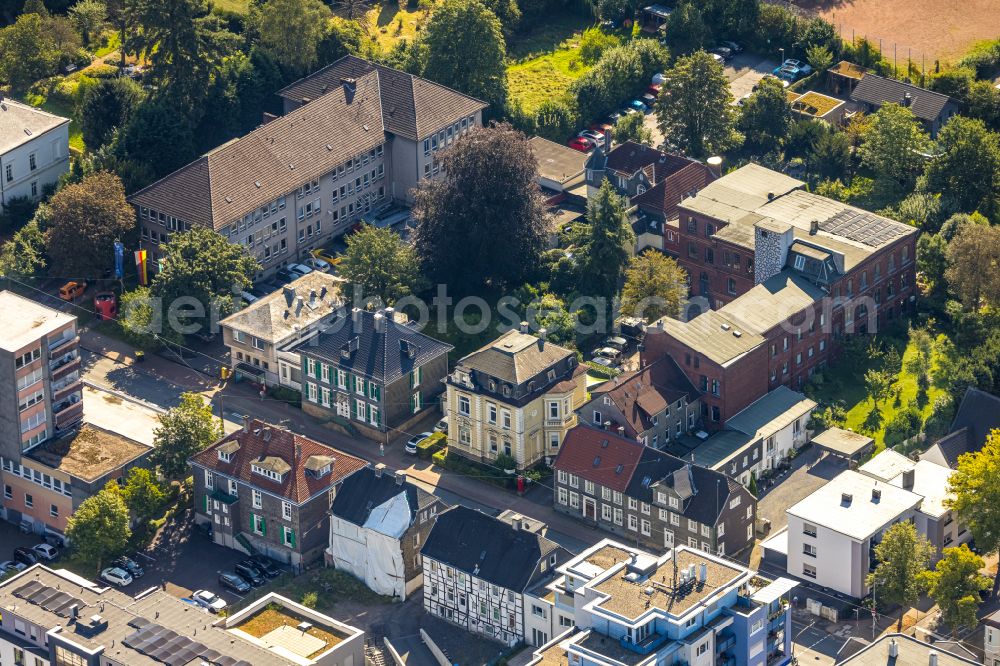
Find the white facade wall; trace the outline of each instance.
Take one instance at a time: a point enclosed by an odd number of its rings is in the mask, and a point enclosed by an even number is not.
[[[57,183],[60,177],[69,170],[68,120],[61,125],[34,137],[0,156],[0,189],[3,205],[13,198],[26,197],[36,200],[41,197],[44,188],[48,185]],[[30,168],[33,155],[35,168]],[[8,180],[8,167],[11,178]]]
[[[816,536],[811,537],[804,534],[805,521],[798,517],[788,514],[788,548],[787,571],[790,575],[824,586],[855,597],[864,596],[864,579],[868,572],[868,554],[866,548],[861,548],[862,544],[847,536],[827,527],[815,524]],[[804,554],[805,544],[815,547],[816,557]],[[805,575],[806,566],[815,567],[816,576]]]
[[[554,604],[531,594],[524,594],[524,626],[525,642],[536,647],[542,646],[555,636],[561,633],[556,623]]]
[[[986,666],[1000,666],[1000,628],[989,625],[984,625],[984,647],[985,657],[984,662]]]

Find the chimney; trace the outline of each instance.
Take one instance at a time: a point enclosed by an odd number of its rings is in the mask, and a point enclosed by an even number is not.
[[[722,177],[722,165],[723,161],[721,156],[711,156],[706,161],[707,166],[716,178]]]
[[[699,570],[698,579],[701,583],[707,583],[707,565],[705,562],[701,562],[699,566]]]
[[[618,426],[617,431],[619,436],[620,436],[624,437],[625,431],[624,427],[622,426]]]
[[[314,307],[317,299],[317,294],[315,289],[311,289],[313,290],[310,290],[309,298],[309,302],[311,307]]]
[[[296,314],[298,315],[301,311],[304,306],[304,300],[302,296],[297,296],[295,301],[296,305]]]
[[[251,417],[248,415],[243,415],[242,419],[243,421],[243,427],[242,429],[244,433],[249,433],[250,429]]]
[[[263,428],[262,438],[265,442],[269,442],[270,441],[272,432],[270,428]]]
[[[606,128],[603,133],[604,139],[604,151],[608,152],[612,149],[613,131],[611,128]]]
[[[912,96],[910,92],[906,92],[903,97],[901,104],[904,107],[910,107],[912,104]]]
[[[810,235],[816,235],[819,229],[819,220],[810,220],[810,229],[809,231]]]
[[[514,518],[512,521],[512,526],[515,531],[519,531],[521,528],[521,522],[519,518]]]
[[[603,422],[602,426],[604,430],[610,430],[612,422],[609,420]]]
[[[70,618],[70,622],[74,621],[78,618],[78,614],[79,610],[78,604],[72,604],[69,608]]]
[[[872,489],[872,502],[876,503],[880,502],[881,496],[881,490],[879,489]]]
[[[928,666],[938,666],[938,655],[935,650],[931,650],[928,654]]]
[[[356,91],[356,79],[347,77],[345,77],[340,80],[344,90],[346,100],[348,104],[352,103],[354,95]]]
[[[379,479],[382,478],[383,472],[386,468],[386,465],[383,463],[377,463],[374,468],[375,478]]]
[[[775,194],[773,192],[768,192],[767,195],[768,202],[774,199],[775,198]]]
[[[888,650],[888,656],[892,659],[898,658],[898,645],[894,639],[890,639]]]
[[[302,449],[301,444],[296,443],[295,448],[295,457],[294,459],[296,467],[297,467],[301,459]]]
[[[915,473],[915,469],[908,469],[903,472],[902,479],[902,487],[905,489],[910,490],[914,487]]]
[[[544,349],[545,343],[547,336],[547,329],[543,327],[538,330],[538,347],[540,350]]]
[[[851,494],[847,493],[842,493],[841,502],[842,505],[850,505],[853,498]]]
[[[359,308],[353,308],[351,312],[352,312],[352,321],[356,331],[360,330],[362,322],[362,313],[363,311]]]
[[[402,486],[406,480],[406,475],[404,472],[398,471],[395,477],[395,482],[397,486]]]
[[[373,317],[374,321],[374,328],[377,333],[383,333],[385,330],[385,315],[381,312],[376,312]]]
[[[395,322],[395,309],[392,307],[386,307],[383,311],[385,318],[387,324]]]
[[[529,331],[529,326],[528,322],[524,321],[522,321],[519,325],[519,331],[522,333],[528,333]]]

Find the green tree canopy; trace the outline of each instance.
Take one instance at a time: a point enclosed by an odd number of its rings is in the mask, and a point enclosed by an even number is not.
[[[981,451],[960,455],[955,472],[950,476],[948,485],[949,497],[944,504],[952,510],[958,522],[967,527],[978,547],[985,553],[996,553],[1000,548],[1000,485],[997,481],[1000,477],[1000,431],[994,430],[988,437]],[[1000,587],[1000,572],[993,584],[994,596]]]
[[[927,569],[934,552],[933,547],[925,537],[917,532],[916,528],[910,521],[893,524],[884,534],[882,540],[875,547],[875,553],[878,563],[874,572],[868,575],[867,585],[876,587],[878,600],[887,605],[898,604],[904,606],[911,606],[919,600],[921,590],[919,575]]]
[[[63,275],[86,277],[102,274],[104,270],[114,266],[114,240],[126,242],[134,238],[136,225],[134,209],[126,202],[123,185],[117,175],[101,172],[84,178],[80,183],[68,185],[53,195],[45,209],[47,253]]]
[[[123,499],[127,507],[139,522],[146,522],[153,518],[162,507],[166,496],[155,476],[148,468],[134,467],[127,473],[125,485],[121,489]]]
[[[84,500],[67,520],[66,535],[81,559],[98,570],[106,563],[124,551],[131,535],[129,513],[119,489],[114,482],[109,482],[106,487],[94,495]]]
[[[985,303],[993,306],[1000,304],[1000,271],[997,264],[1000,253],[1000,227],[967,224],[960,227],[948,244],[946,255],[948,266],[944,274],[951,292],[959,299],[968,311],[976,311]]]
[[[650,249],[631,259],[625,273],[625,281],[621,299],[621,310],[624,315],[640,317],[648,323],[655,321],[665,316],[679,317],[682,305],[687,295],[687,273],[674,259],[654,250]]]
[[[656,110],[660,128],[668,142],[673,144],[692,157],[701,157],[728,149],[739,142],[739,136],[734,129],[732,97],[722,66],[702,50],[690,56],[679,58],[673,67],[665,72],[664,88],[670,95],[661,95],[657,101]]]
[[[377,297],[384,305],[390,305],[400,298],[418,290],[421,280],[419,260],[413,247],[407,244],[391,229],[364,225],[362,229],[346,237],[347,249],[339,268],[340,274],[350,282],[361,287],[363,298]]]
[[[176,106],[166,98],[148,98],[135,109],[121,133],[119,148],[123,158],[147,166],[156,178],[163,177],[188,163],[196,156],[194,138],[194,126],[185,114],[177,112]]]
[[[85,46],[90,44],[91,37],[99,33],[107,18],[107,6],[100,0],[79,0],[68,10],[68,15],[79,32]]]
[[[159,425],[154,431],[154,449],[150,458],[151,463],[157,466],[165,478],[172,479],[182,479],[188,475],[188,459],[192,456],[208,447],[223,435],[222,425],[214,418],[212,407],[199,393],[188,392],[181,395],[179,404],[158,417]]]
[[[951,118],[938,134],[936,141],[936,153],[926,166],[926,190],[941,194],[949,210],[968,213],[978,211],[988,216],[994,215],[997,210],[997,199],[1000,194],[1000,139],[996,133],[988,131],[981,120],[956,115]]]
[[[606,298],[610,301],[616,294],[626,266],[633,252],[635,237],[626,213],[627,200],[616,192],[609,179],[605,179],[597,195],[588,199],[587,212],[588,230],[581,253],[586,267],[582,273],[586,295]]]
[[[930,139],[910,109],[895,103],[889,103],[882,106],[871,118],[858,151],[862,164],[872,170],[877,176],[891,180],[900,186],[911,186],[923,161],[918,154],[926,151]]]
[[[619,118],[613,129],[613,140],[617,143],[623,143],[629,141],[651,146],[653,141],[651,130],[644,125],[644,115],[640,113],[630,113]]]
[[[669,17],[666,24],[666,38],[672,52],[678,55],[688,55],[704,47],[711,35],[702,13],[697,4],[691,0],[681,0]]]
[[[262,43],[274,56],[277,62],[292,75],[301,75],[307,73],[317,62],[319,45],[327,33],[327,23],[330,17],[329,8],[319,0],[270,0],[262,6],[260,21],[260,38]]]
[[[792,122],[792,110],[784,89],[778,79],[771,77],[766,77],[760,81],[756,90],[743,102],[737,124],[738,129],[744,136],[748,147],[762,154],[778,149],[789,133]]]
[[[965,543],[959,547],[944,549],[942,559],[938,561],[933,571],[927,571],[921,574],[921,581],[925,586],[929,595],[937,604],[941,612],[942,618],[953,630],[961,626],[974,627],[977,623],[977,611],[981,601],[980,592],[989,588],[989,579],[978,572],[985,566],[983,559],[971,551]]]
[[[460,139],[444,155],[445,177],[439,180],[423,180],[416,192],[413,213],[416,219],[415,246],[427,277],[431,280],[461,291],[472,290],[484,285],[504,286],[519,285],[536,268],[545,243],[547,225],[545,208],[535,179],[537,164],[524,135],[504,123],[490,128],[479,129]],[[504,251],[497,251],[500,242]]]
[[[142,87],[128,77],[116,77],[100,80],[95,84],[86,88],[80,105],[79,116],[84,142],[90,150],[95,150],[111,140],[115,131],[126,124],[141,101],[144,95]]]
[[[46,267],[45,252],[45,235],[40,229],[37,220],[32,220],[14,234],[11,240],[4,242],[0,248],[0,276],[23,277],[33,275]]]
[[[0,80],[9,83],[14,93],[20,94],[27,90],[29,86],[37,80],[54,74],[58,63],[59,54],[51,35],[47,30],[44,18],[36,13],[26,13],[18,16],[16,22],[0,29]]]
[[[166,244],[160,246],[163,268],[155,277],[152,283],[152,294],[162,300],[164,312],[180,303],[178,299],[189,297],[195,299],[204,309],[201,315],[195,312],[179,316],[182,324],[205,321],[214,308],[223,315],[233,310],[233,296],[250,286],[253,277],[260,267],[257,261],[247,253],[244,247],[230,242],[211,229],[196,224],[189,231],[174,233]],[[164,319],[165,327],[171,323]]]
[[[500,20],[481,0],[446,0],[433,13],[422,38],[428,52],[423,76],[489,103],[493,114],[498,116],[506,110],[507,84],[505,64],[506,46]]]

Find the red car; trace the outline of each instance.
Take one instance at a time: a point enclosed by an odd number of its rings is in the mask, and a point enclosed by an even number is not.
[[[655,96],[659,96],[660,92],[661,92],[662,86],[658,84],[651,84],[647,87],[646,91],[651,94]]]
[[[609,123],[605,122],[595,122],[590,125],[588,129],[595,132],[603,134],[605,132],[609,130],[613,130],[613,125]]]
[[[575,137],[566,144],[570,147],[581,152],[588,152],[594,148],[593,142],[588,139],[581,137]]]

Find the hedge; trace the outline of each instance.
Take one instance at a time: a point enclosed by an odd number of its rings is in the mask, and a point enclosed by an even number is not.
[[[620,370],[614,368],[610,368],[587,360],[586,364],[589,369],[587,374],[606,379],[612,379],[621,374]]]
[[[446,447],[447,442],[446,435],[441,432],[435,432],[429,437],[417,444],[417,456],[423,459],[430,459],[432,455]]]

